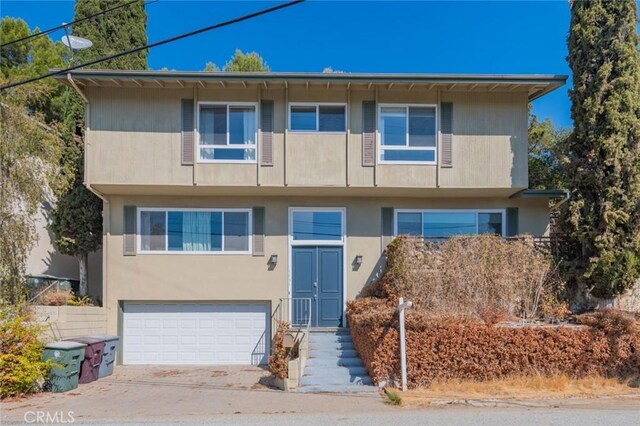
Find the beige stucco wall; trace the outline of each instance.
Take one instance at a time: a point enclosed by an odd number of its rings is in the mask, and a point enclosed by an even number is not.
[[[106,311],[104,307],[84,306],[36,306],[31,307],[34,321],[43,327],[43,333],[42,338],[47,342],[60,340],[89,335],[106,334]]]
[[[343,87],[315,88],[306,89],[302,86],[278,89],[257,87],[233,88],[210,85],[206,88],[184,89],[150,88],[140,89],[110,87],[85,89],[91,104],[87,132],[87,158],[88,182],[95,184],[213,186],[327,186],[380,187],[505,188],[522,189],[527,187],[527,93],[522,91],[482,93],[399,88],[383,88],[367,90],[347,90]],[[273,166],[265,167],[255,164],[197,164],[193,166],[181,166],[181,102],[182,98],[193,98],[197,101],[240,102],[257,102],[261,99],[274,100]],[[453,168],[439,168],[433,165],[379,165],[372,167],[362,167],[362,100],[375,100],[381,103],[438,104],[438,99],[454,103],[453,130]],[[296,133],[287,131],[287,102],[333,102],[348,103],[348,130],[339,134]]]
[[[287,297],[289,265],[288,224],[288,207],[345,207],[347,237],[345,262],[347,299],[355,298],[366,283],[374,279],[380,266],[382,249],[381,228],[381,207],[447,209],[519,207],[520,231],[542,236],[548,232],[548,211],[545,200],[511,200],[504,198],[470,199],[453,199],[289,197],[214,197],[111,196],[108,211],[109,220],[105,246],[107,261],[105,295],[107,314],[107,331],[116,334],[118,325],[118,301],[234,301],[243,300],[270,301],[275,307],[279,298]],[[265,256],[235,255],[142,254],[134,256],[123,256],[123,205],[135,205],[139,207],[206,207],[237,208],[259,206],[266,206],[266,223]],[[271,271],[267,262],[270,254],[278,254],[278,265]],[[351,267],[356,255],[363,255],[363,264],[358,268]]]
[[[527,135],[527,94],[520,92],[495,94],[489,93],[444,93],[441,100],[452,102],[454,110],[453,121],[453,143],[452,148],[453,168],[441,168],[441,186],[446,187],[500,187],[509,186],[528,188]]]
[[[287,184],[294,186],[346,186],[346,139],[344,134],[295,133],[288,133],[286,148],[287,163],[292,165],[287,168]]]
[[[135,184],[156,184],[193,185],[193,172],[191,167],[181,166],[181,99],[193,97],[193,90],[133,89],[102,89],[90,88],[86,90],[90,100],[89,115],[86,138],[87,178],[89,182],[105,182]]]
[[[51,206],[48,204],[39,209],[34,218],[37,241],[27,258],[26,267],[26,275],[49,275],[61,278],[67,278],[75,280],[79,280],[79,264],[77,259],[71,256],[62,254],[55,249],[53,242],[54,238],[52,232],[48,228],[50,218],[49,217]],[[102,292],[102,250],[97,251],[88,255],[88,294],[101,300]]]

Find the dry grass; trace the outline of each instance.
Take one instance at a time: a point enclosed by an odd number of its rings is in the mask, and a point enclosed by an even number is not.
[[[387,263],[380,280],[368,288],[364,295],[394,299],[401,296],[413,301],[415,309],[423,309],[439,315],[461,315],[478,317],[490,324],[509,317],[518,318],[522,315],[531,318],[540,316],[552,318],[564,312],[559,297],[565,285],[558,277],[555,263],[547,256],[536,250],[532,243],[525,241],[505,241],[499,237],[491,235],[457,236],[438,243],[425,243],[418,239],[402,236],[395,239],[386,249]]]
[[[72,301],[74,297],[70,290],[62,290],[60,291],[56,291],[48,292],[44,294],[40,297],[40,304],[47,306],[63,306],[68,304]]]
[[[632,387],[626,382],[615,379],[597,376],[581,379],[571,379],[565,375],[560,375],[549,377],[535,375],[480,382],[464,381],[460,380],[436,381],[428,388],[421,388],[401,393],[403,405],[417,406],[428,405],[431,400],[453,399],[457,400],[480,399],[533,399],[570,398],[574,397],[585,398],[594,398],[606,396],[618,396],[629,395],[640,396],[640,388]]]

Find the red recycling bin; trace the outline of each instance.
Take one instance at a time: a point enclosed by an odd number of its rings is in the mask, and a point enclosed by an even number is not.
[[[101,339],[89,337],[79,337],[66,340],[86,344],[84,358],[81,362],[79,381],[80,384],[84,384],[92,382],[98,379],[99,375],[99,370],[105,345],[105,341]]]

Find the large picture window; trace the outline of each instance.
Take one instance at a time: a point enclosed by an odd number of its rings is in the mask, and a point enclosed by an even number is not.
[[[505,223],[504,210],[396,210],[395,234],[400,235],[404,234],[437,238],[468,234],[481,234],[488,233],[503,236]]]
[[[226,209],[222,210],[200,209],[138,209],[138,252],[143,253],[250,253],[250,235],[251,211],[244,209]]]
[[[379,106],[379,163],[401,163],[436,164],[436,142],[437,138],[436,121],[436,107],[424,105],[394,105],[389,104]]]
[[[200,103],[199,108],[198,128],[199,136],[199,158],[201,162],[255,162],[257,145],[256,105],[250,104],[220,104]]]

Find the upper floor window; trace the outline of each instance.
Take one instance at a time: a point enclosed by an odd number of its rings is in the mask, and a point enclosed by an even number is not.
[[[436,164],[436,142],[437,138],[436,123],[436,107],[424,105],[407,105],[387,104],[380,106],[379,115],[379,157],[380,163],[403,163],[426,164]]]
[[[251,211],[247,209],[194,209],[144,208],[138,210],[138,247],[140,253],[230,253],[243,254],[250,253],[250,235]]]
[[[408,234],[429,237],[449,237],[455,235],[488,233],[503,236],[505,232],[504,210],[396,210],[395,230],[396,235]]]
[[[256,104],[227,104],[199,103],[198,127],[199,135],[199,158],[201,162],[255,162],[257,145]]]
[[[289,104],[289,130],[296,132],[346,132],[346,105],[342,104]]]

